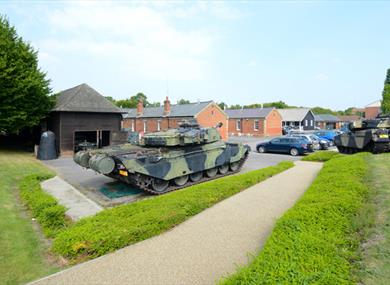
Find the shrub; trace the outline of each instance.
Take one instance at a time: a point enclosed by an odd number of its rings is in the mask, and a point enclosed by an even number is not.
[[[67,221],[65,215],[66,208],[58,204],[56,199],[41,189],[40,182],[49,178],[51,176],[33,174],[22,179],[19,185],[21,197],[31,211],[33,216],[35,217],[40,224],[46,236],[53,237],[59,232],[64,229],[67,224]]]
[[[357,154],[327,161],[315,181],[295,206],[288,211],[283,217],[278,220],[274,229],[263,249],[250,265],[239,270],[236,274],[225,280],[222,284],[355,284],[351,272],[353,268],[352,261],[358,259],[358,252],[359,238],[356,232],[356,225],[353,218],[357,216],[367,194],[367,188],[363,181],[367,170],[365,158],[368,154]]]
[[[159,234],[169,229],[222,200],[293,166],[293,162],[283,162],[274,166],[238,175],[226,177],[192,186],[184,189],[149,199],[142,200],[131,204],[119,206],[115,208],[105,210],[92,217],[84,218],[61,233],[55,238],[53,246],[54,251],[72,259],[81,258],[86,259],[96,257],[123,247]]]
[[[343,155],[337,152],[333,151],[317,151],[302,158],[302,161],[315,161],[324,162],[329,160],[333,158],[342,157]]]

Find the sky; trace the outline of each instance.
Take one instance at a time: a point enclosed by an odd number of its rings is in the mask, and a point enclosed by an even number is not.
[[[389,29],[390,1],[269,1],[244,1],[208,2],[202,1],[170,2],[82,1],[0,1],[0,14],[5,15],[16,28],[18,33],[38,51],[39,65],[51,80],[51,89],[56,92],[84,83],[88,84],[102,94],[117,99],[124,99],[143,91],[151,102],[162,102],[167,94],[173,104],[182,97],[191,101],[203,101],[210,100],[241,105],[277,101],[281,100],[291,105],[311,107],[318,106],[339,110],[352,106],[362,107],[381,98],[386,71],[390,66],[390,44]]]

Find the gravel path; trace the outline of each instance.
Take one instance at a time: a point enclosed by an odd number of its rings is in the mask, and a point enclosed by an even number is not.
[[[323,165],[319,163],[297,161],[294,167],[223,201],[197,215],[168,232],[101,257],[39,280],[34,284],[213,284],[221,278],[235,272],[238,266],[248,264],[248,253],[257,253],[271,231],[276,219],[292,206],[310,185]]]

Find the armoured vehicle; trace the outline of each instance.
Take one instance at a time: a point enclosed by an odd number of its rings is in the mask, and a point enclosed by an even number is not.
[[[383,117],[379,117],[375,119],[371,120],[359,120],[349,124],[349,132],[336,136],[334,139],[335,144],[341,153],[352,153],[364,151],[375,153],[387,152],[390,151],[390,142],[389,138],[390,132],[390,116]]]
[[[238,172],[245,161],[250,150],[250,146],[239,144],[223,142],[217,129],[222,123],[214,128],[202,128],[195,122],[184,122],[176,129],[145,134],[140,140],[137,145],[129,143],[90,151],[81,151],[75,154],[74,161],[83,167],[92,169],[99,173],[135,186],[147,192],[154,194],[161,194],[212,179]]]

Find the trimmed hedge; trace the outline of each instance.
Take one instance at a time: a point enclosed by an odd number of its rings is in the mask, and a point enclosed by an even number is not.
[[[234,176],[230,176],[192,186],[182,190],[110,209],[105,210],[92,217],[85,218],[74,224],[57,236],[54,241],[53,250],[58,253],[71,259],[83,260],[93,258],[157,235],[168,230],[216,203],[276,174],[292,167],[293,162],[282,162],[277,165]]]
[[[356,220],[369,189],[364,183],[364,179],[367,169],[366,159],[369,154],[362,153],[354,155],[335,158],[327,161],[315,181],[294,207],[278,220],[274,229],[263,249],[249,266],[239,269],[238,273],[223,281],[221,284],[355,284],[352,273],[355,265],[353,261],[359,259],[358,248],[360,242]]]
[[[22,179],[19,185],[21,198],[22,198],[29,208],[34,216],[40,224],[45,235],[49,237],[53,237],[66,227],[67,223],[65,216],[66,208],[58,204],[56,199],[41,189],[40,182],[49,178],[52,176],[32,174]]]
[[[302,158],[302,161],[314,161],[325,162],[333,158],[344,156],[338,152],[334,151],[318,151],[316,152],[315,152]]]

